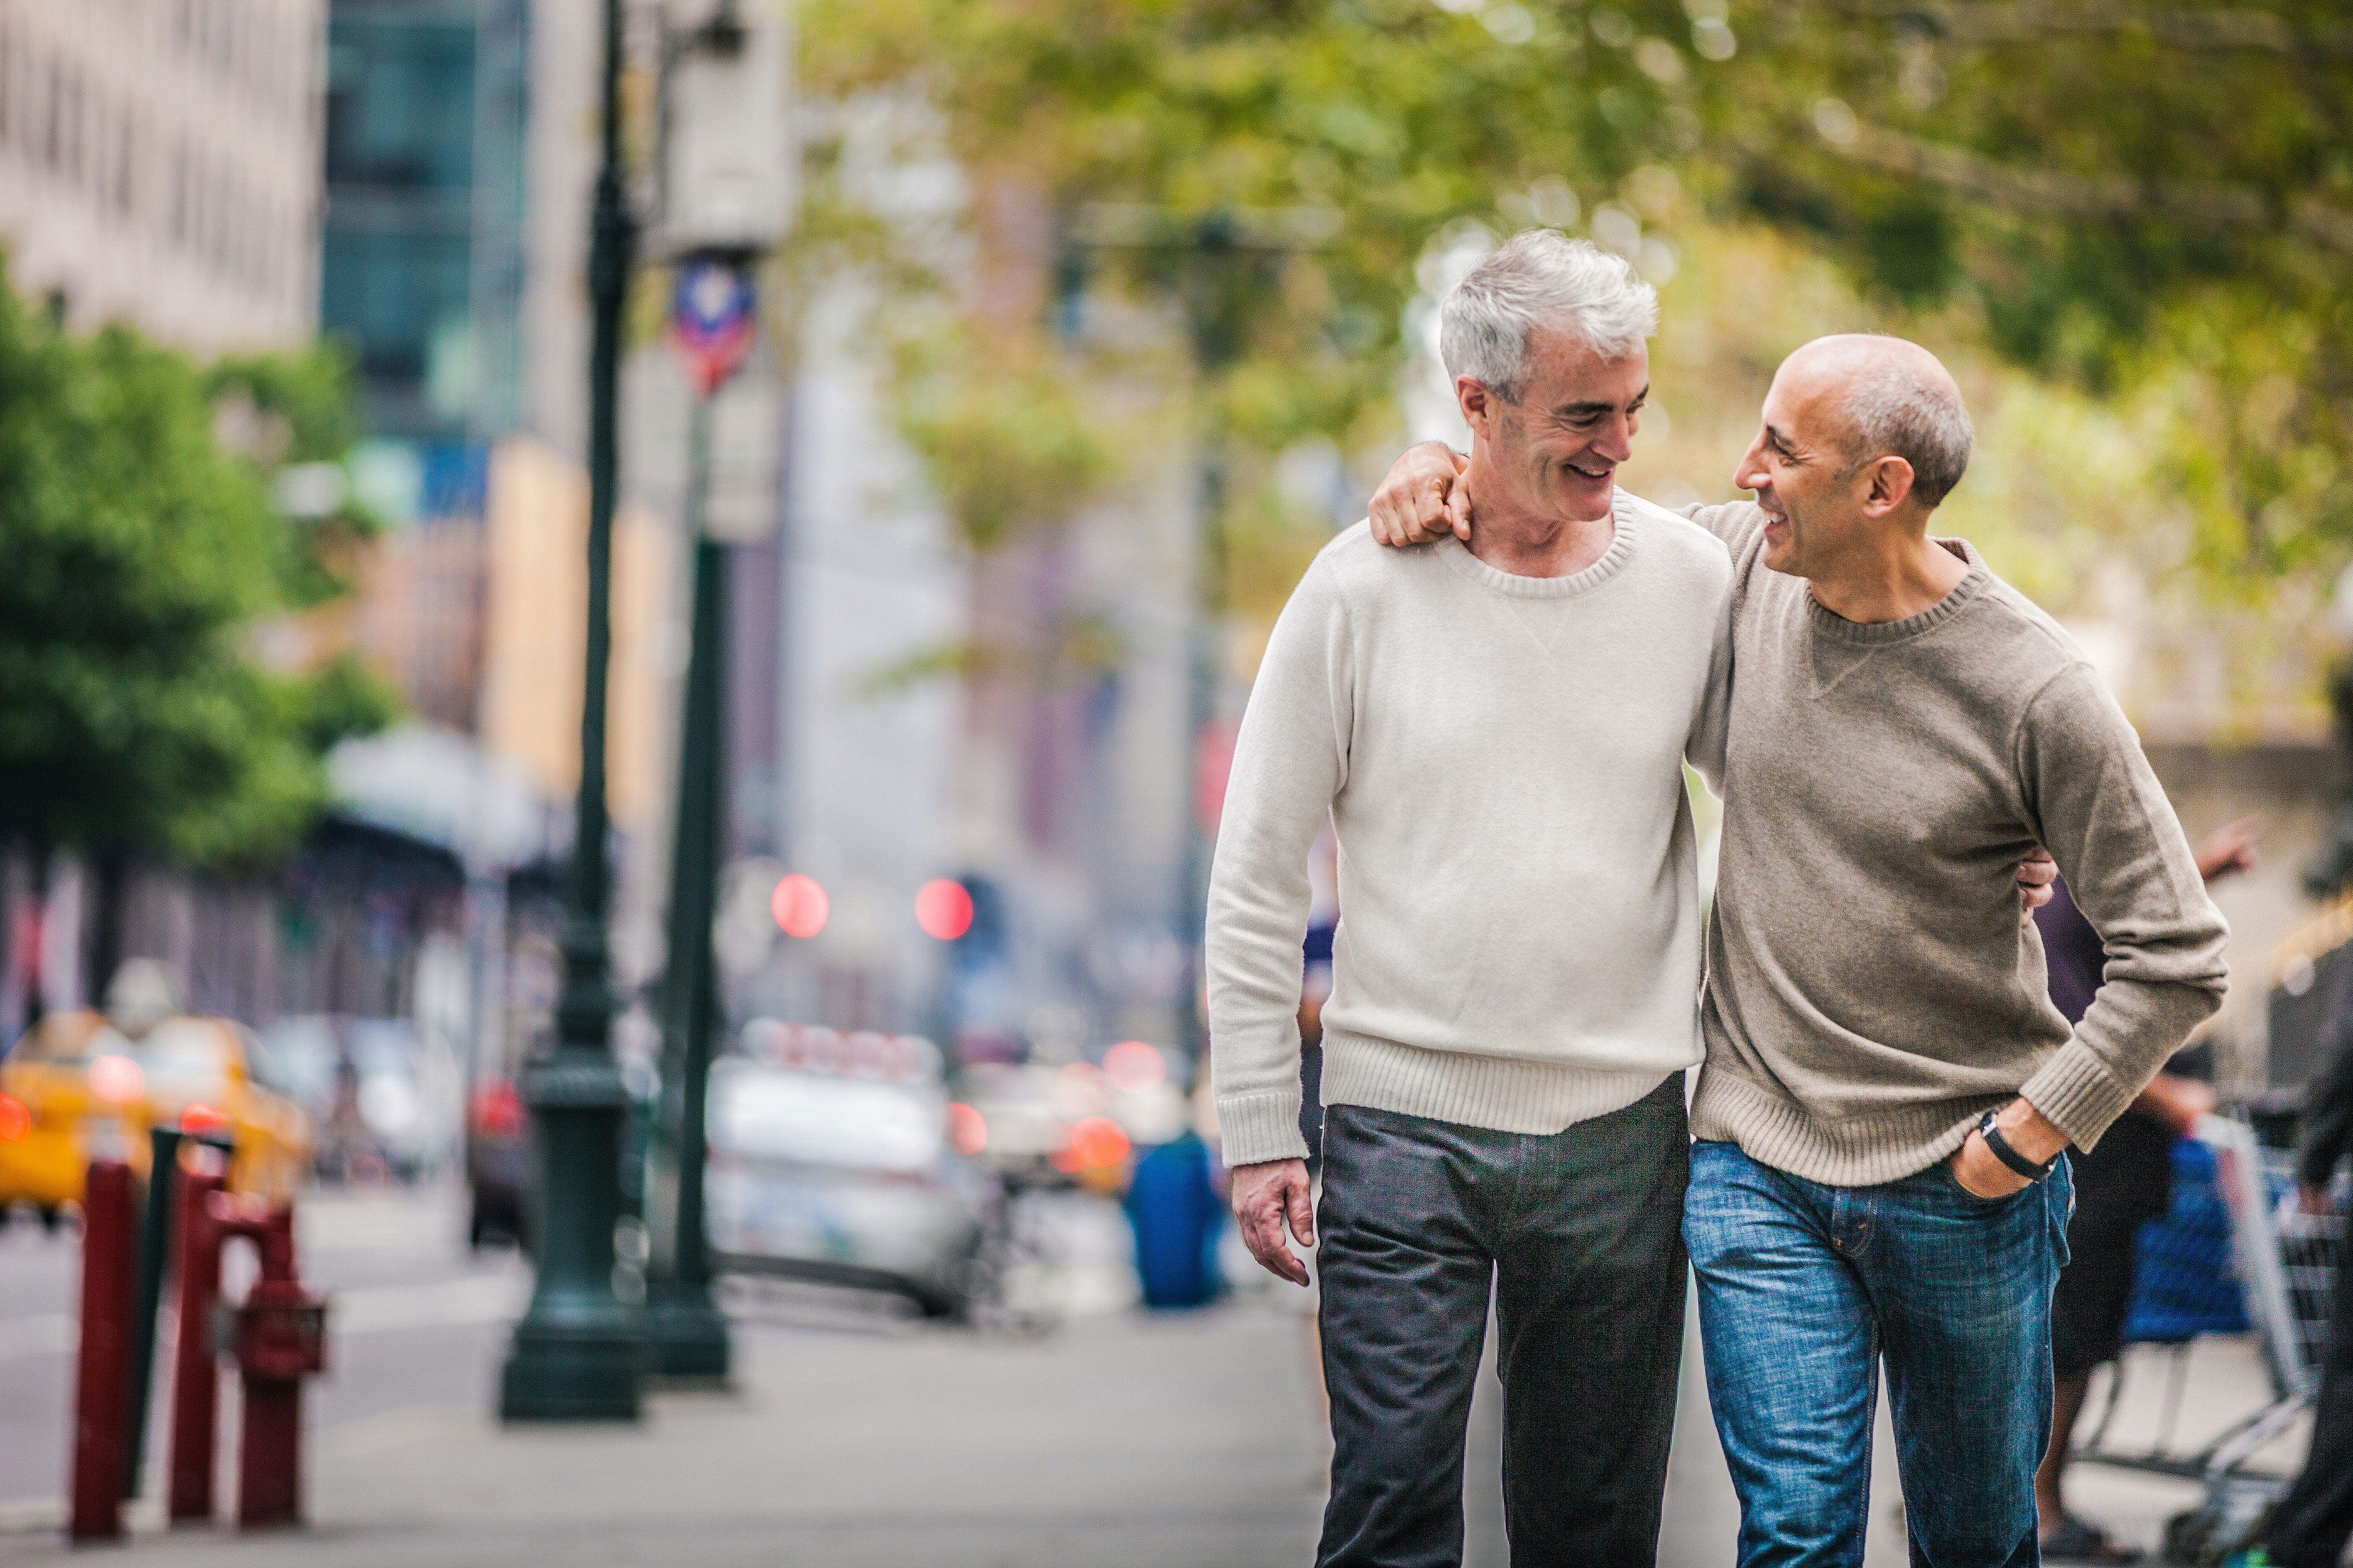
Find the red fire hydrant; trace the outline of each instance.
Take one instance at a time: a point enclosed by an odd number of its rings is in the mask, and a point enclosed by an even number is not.
[[[273,1208],[221,1192],[216,1179],[191,1180],[183,1210],[181,1340],[176,1363],[172,1455],[171,1516],[174,1522],[208,1520],[213,1512],[213,1462],[218,1375],[207,1350],[232,1361],[243,1373],[244,1412],[240,1446],[238,1526],[250,1531],[301,1522],[301,1383],[325,1367],[325,1301],[304,1291],[296,1278],[291,1208],[281,1205]],[[220,1248],[234,1236],[251,1239],[259,1252],[260,1274],[243,1302],[231,1308],[217,1302]]]

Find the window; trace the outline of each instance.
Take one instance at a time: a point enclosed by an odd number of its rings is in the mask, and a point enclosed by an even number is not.
[[[46,91],[43,143],[43,161],[52,171],[60,168],[62,160],[64,75],[62,64],[52,58],[46,75]]]
[[[138,137],[136,121],[126,110],[119,119],[115,136],[112,199],[118,212],[127,215],[132,210],[134,162]]]

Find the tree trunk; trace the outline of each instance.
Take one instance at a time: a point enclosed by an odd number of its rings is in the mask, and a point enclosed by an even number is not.
[[[129,866],[129,855],[119,848],[103,851],[96,859],[95,873],[96,910],[90,941],[88,974],[94,1005],[102,1010],[111,981],[122,960],[125,895]]]
[[[28,1034],[38,1027],[46,1012],[43,973],[47,938],[48,912],[52,857],[46,842],[37,840],[31,847],[30,865],[31,872],[31,940],[28,944],[24,998],[24,1029]]]

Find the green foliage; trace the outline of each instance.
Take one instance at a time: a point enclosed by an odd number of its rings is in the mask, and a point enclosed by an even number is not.
[[[402,703],[392,685],[349,652],[332,658],[306,675],[287,683],[297,732],[309,752],[322,757],[344,740],[373,734],[387,728],[402,715]]]
[[[346,350],[329,340],[321,340],[296,352],[228,356],[209,364],[201,374],[204,391],[216,407],[225,397],[241,398],[257,419],[255,449],[248,455],[269,463],[340,462],[360,436],[354,374]]]
[[[1084,408],[1067,372],[1010,344],[994,353],[958,337],[943,342],[906,343],[898,378],[898,423],[901,432],[926,462],[944,503],[967,546],[981,552],[997,548],[1027,527],[1063,521],[1096,497],[1113,467],[1112,451]]]
[[[246,652],[247,627],[278,602],[293,545],[270,502],[265,465],[225,451],[216,434],[217,377],[121,328],[76,340],[30,318],[0,275],[0,555],[9,565],[0,576],[0,831],[60,848],[143,850],[197,864],[271,855],[290,845],[326,798],[319,754],[306,741],[334,706],[254,668]],[[289,402],[294,440],[332,438],[332,426]],[[344,724],[354,704],[346,681],[340,705]]]
[[[917,101],[939,117],[931,139],[982,187],[965,227],[989,251],[987,191],[1008,184],[1036,192],[1053,219],[1048,246],[1081,233],[1092,205],[1125,203],[1183,223],[1222,210],[1322,208],[1338,219],[1328,240],[1205,279],[1198,249],[1145,244],[1085,251],[1099,289],[1141,301],[1180,300],[1229,346],[1211,415],[1229,439],[1267,453],[1316,432],[1353,448],[1388,439],[1405,310],[1426,245],[1451,223],[1473,219],[1500,233],[1539,220],[1574,226],[1609,208],[1620,244],[1664,226],[1766,222],[1841,264],[1865,295],[1867,324],[1990,349],[2028,372],[2119,405],[2158,450],[2158,479],[2190,519],[2184,561],[2213,598],[2244,605],[2344,562],[2353,540],[2353,29],[2336,0],[2169,5],[2047,0],[1619,0],[1614,5],[1447,0],[815,0],[805,10],[805,72],[818,94],[839,106]],[[858,195],[876,169],[851,146],[860,115],[845,112],[813,160],[812,214],[899,279],[931,269],[944,298],[964,252]]]

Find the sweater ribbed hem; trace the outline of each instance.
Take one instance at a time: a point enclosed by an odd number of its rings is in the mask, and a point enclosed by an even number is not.
[[[1217,1099],[1220,1158],[1229,1168],[1272,1161],[1306,1158],[1310,1151],[1300,1128],[1302,1096],[1295,1087],[1288,1092],[1266,1091]]]
[[[1353,1105],[1493,1131],[1549,1136],[1580,1121],[1624,1109],[1645,1097],[1680,1066],[1632,1072],[1604,1070],[1553,1062],[1429,1049],[1327,1028],[1321,1086],[1324,1103]]]
[[[1863,1187],[1896,1181],[1931,1166],[1957,1150],[1985,1110],[2006,1104],[2015,1096],[2002,1093],[1927,1102],[1831,1123],[1810,1117],[1802,1107],[1711,1066],[1703,1071],[1691,1110],[1691,1130],[1695,1140],[1735,1142],[1751,1158],[1772,1168],[1831,1186]]]

